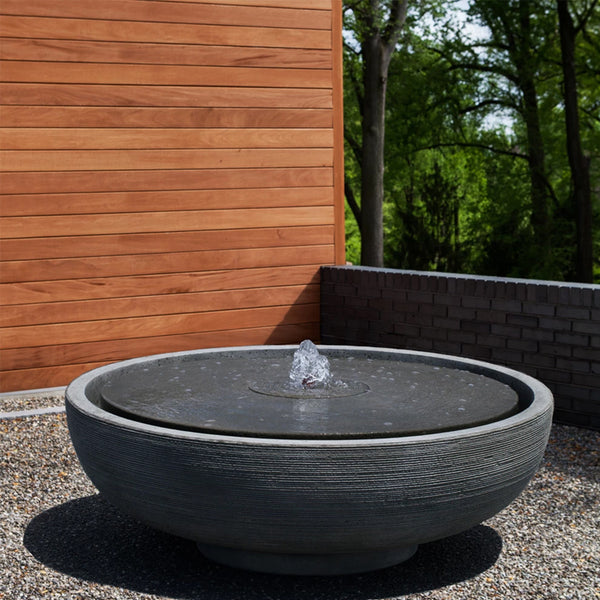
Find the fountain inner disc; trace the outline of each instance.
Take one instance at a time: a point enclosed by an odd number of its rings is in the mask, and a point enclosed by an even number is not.
[[[199,356],[193,360],[165,359],[147,362],[115,371],[99,386],[101,406],[118,415],[159,426],[192,431],[247,437],[321,439],[393,437],[462,429],[496,421],[519,411],[519,396],[513,388],[491,376],[458,368],[439,366],[416,362],[340,355],[328,355],[335,379],[344,382],[360,382],[360,387],[351,394],[323,397],[321,389],[313,396],[301,390],[294,398],[285,392],[269,395],[268,389],[276,390],[288,371],[292,355],[284,357],[257,354],[238,355],[233,353],[206,360]]]
[[[250,390],[264,395],[288,398],[303,399],[328,399],[341,398],[358,395],[369,391],[369,386],[360,381],[350,381],[346,382],[338,381],[334,381],[323,387],[318,386],[312,387],[296,387],[291,385],[288,379],[281,379],[270,382],[260,381],[251,382],[249,385]]]

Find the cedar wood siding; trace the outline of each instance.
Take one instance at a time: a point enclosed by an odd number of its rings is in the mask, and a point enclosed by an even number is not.
[[[61,386],[86,370],[128,357],[206,347],[271,343],[292,343],[319,336],[319,265],[344,263],[341,73],[341,0],[75,0],[2,0],[0,7],[0,212],[0,392]]]

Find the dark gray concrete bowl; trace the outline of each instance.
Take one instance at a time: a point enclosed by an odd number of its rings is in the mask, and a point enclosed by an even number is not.
[[[331,437],[265,437],[186,429],[140,420],[108,411],[101,400],[101,389],[113,376],[127,376],[128,370],[176,361],[190,365],[199,360],[211,361],[230,356],[254,355],[290,356],[293,346],[267,346],[195,351],[134,359],[95,369],[75,379],[66,389],[66,407],[70,434],[82,467],[99,491],[120,510],[158,529],[196,541],[202,553],[221,563],[254,570],[296,574],[339,574],[366,571],[389,566],[410,558],[419,544],[457,534],[496,514],[520,494],[540,464],[549,435],[553,406],[552,394],[541,382],[521,373],[487,363],[443,355],[399,350],[336,346],[320,347],[329,356],[371,356],[393,362],[414,362],[479,374],[506,384],[518,394],[519,408],[514,414],[486,424],[430,433],[341,438]]]

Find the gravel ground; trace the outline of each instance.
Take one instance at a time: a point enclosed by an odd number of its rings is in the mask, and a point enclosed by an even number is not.
[[[64,405],[64,390],[57,388],[52,390],[43,390],[26,393],[11,394],[7,393],[0,394],[0,419],[2,413],[22,411],[60,406]]]
[[[201,557],[193,543],[149,529],[112,508],[94,488],[80,469],[70,442],[64,413],[13,419],[0,419],[1,466],[0,599],[114,600],[169,598],[189,600],[296,600],[471,599],[600,599],[600,432],[555,424],[542,466],[524,493],[500,514],[463,534],[422,546],[412,559],[395,567],[366,574],[340,577],[296,577],[250,573],[216,565]],[[0,402],[0,412],[51,406],[62,399],[58,395]]]

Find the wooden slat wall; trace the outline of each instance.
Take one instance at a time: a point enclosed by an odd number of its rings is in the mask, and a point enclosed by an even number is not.
[[[64,385],[80,373],[104,363],[146,354],[214,346],[297,342],[306,337],[318,339],[319,266],[344,261],[341,75],[341,0],[2,0],[0,7],[0,303],[0,391]]]

